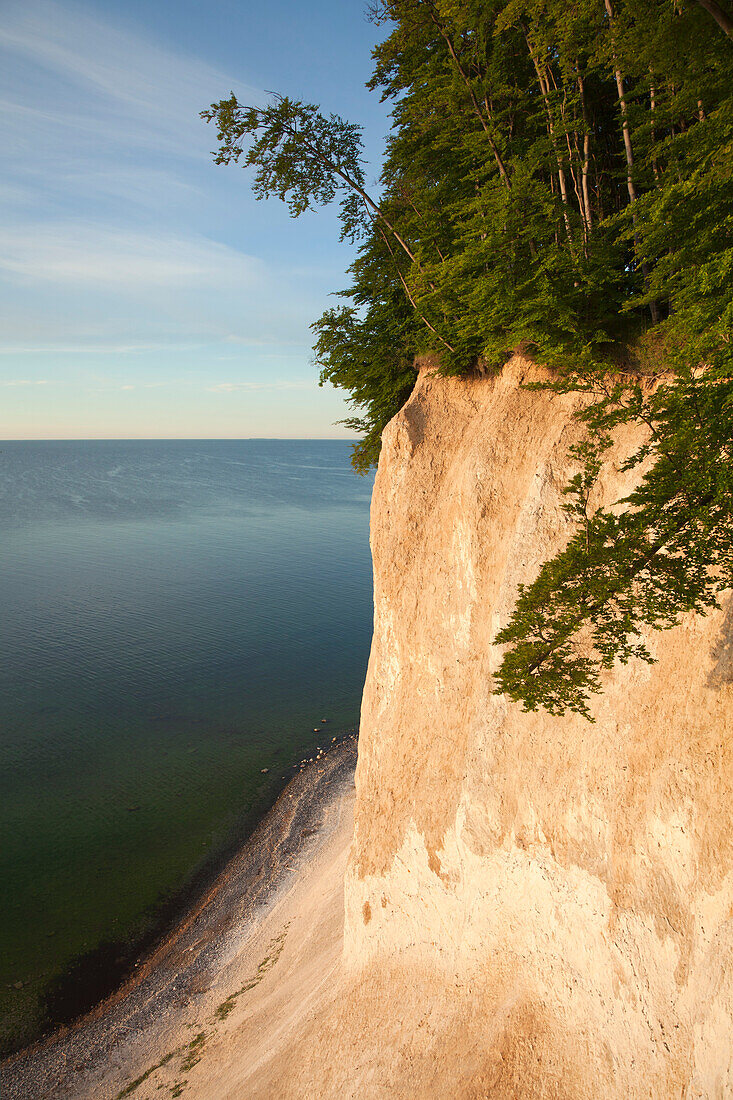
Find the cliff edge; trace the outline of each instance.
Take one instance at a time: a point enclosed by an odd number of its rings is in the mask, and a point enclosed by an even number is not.
[[[624,1097],[724,1097],[733,1093],[733,602],[705,618],[690,615],[675,630],[652,635],[653,666],[638,661],[614,670],[592,708],[597,722],[527,713],[492,692],[492,674],[501,656],[491,641],[510,616],[517,591],[564,542],[561,490],[571,473],[567,449],[583,431],[572,415],[581,397],[529,391],[521,384],[542,377],[537,367],[515,355],[496,378],[455,381],[422,369],[414,394],[386,429],[372,504],[371,533],[375,578],[375,631],[362,709],[353,846],[346,878],[343,992],[289,1059],[278,1095],[330,1097]],[[618,441],[598,497],[610,502],[626,494],[632,483],[617,468],[637,439],[628,429]]]
[[[458,381],[421,369],[415,391],[386,429],[373,498],[371,528],[375,581],[375,631],[363,701],[355,793],[346,755],[330,754],[287,788],[275,810],[195,915],[159,953],[125,998],[3,1069],[3,1096],[84,1100],[152,1100],[162,1092],[204,1100],[654,1100],[733,1097],[733,599],[706,618],[690,615],[676,628],[649,639],[657,664],[632,663],[614,670],[593,705],[596,722],[528,713],[491,691],[500,655],[492,640],[511,615],[519,582],[530,581],[567,535],[560,502],[571,471],[567,450],[583,430],[573,415],[581,398],[527,390],[522,384],[544,377],[535,365],[516,355],[497,377]],[[625,428],[597,491],[599,504],[624,497],[633,483],[619,467],[640,438]]]

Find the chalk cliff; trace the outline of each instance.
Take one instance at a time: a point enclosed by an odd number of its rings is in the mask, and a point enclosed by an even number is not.
[[[362,709],[354,838],[346,881],[343,989],[291,1059],[278,1094],[319,1097],[486,1097],[651,1098],[733,1096],[733,603],[650,639],[657,664],[632,663],[613,672],[593,707],[597,722],[528,714],[492,692],[492,674],[501,656],[491,642],[512,611],[518,583],[532,579],[565,538],[560,492],[569,475],[568,447],[582,432],[572,415],[579,398],[527,391],[522,383],[542,376],[531,363],[515,355],[497,377],[466,381],[442,378],[423,367],[412,398],[386,429],[372,505],[371,532],[375,577],[375,632]],[[615,464],[598,487],[599,499],[614,500],[628,492],[630,475],[617,470],[635,439],[628,429],[611,454]]]

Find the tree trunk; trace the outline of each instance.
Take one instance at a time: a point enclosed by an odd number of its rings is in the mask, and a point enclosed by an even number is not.
[[[623,84],[623,77],[618,66],[612,29],[614,14],[611,0],[604,0],[605,6],[611,27],[612,56],[614,64],[615,76],[622,118],[622,128],[627,166],[627,186],[630,202],[635,202],[637,197],[633,176],[633,169],[634,163],[628,116],[628,111]]]
[[[577,78],[580,94],[583,119],[585,127],[583,145],[582,184],[584,213],[588,236],[590,237],[592,230],[592,212],[589,189],[590,143],[590,128],[588,123],[584,83],[578,65],[578,74]]]
[[[656,132],[654,126],[654,120],[656,116],[656,92],[654,83],[650,83],[650,106],[652,118],[652,126],[651,135],[653,144],[656,144]],[[658,163],[655,155],[652,159],[652,164],[655,181],[659,186],[660,175]]]
[[[632,213],[636,251],[639,252],[639,239],[636,230],[636,215],[632,209],[637,197],[633,176],[634,161],[628,116],[628,111],[623,84],[623,77],[618,65],[614,41],[613,28],[614,13],[611,0],[604,0],[605,6],[609,19],[613,60],[622,118],[622,128],[627,166],[627,186]],[[659,319],[659,313],[657,303],[653,301],[649,304],[652,321],[655,325]],[[649,271],[648,266],[643,260],[641,266],[646,286],[649,282]]]
[[[727,36],[733,37],[733,19],[713,0],[697,0],[698,4],[708,12],[716,21]]]
[[[548,132],[554,149],[558,170],[558,178],[563,209],[563,215],[571,257],[574,263],[577,263],[569,214],[569,203],[566,179],[559,147],[557,142],[549,97],[549,87],[530,42],[528,31],[525,30],[525,39],[536,73],[545,106]]]

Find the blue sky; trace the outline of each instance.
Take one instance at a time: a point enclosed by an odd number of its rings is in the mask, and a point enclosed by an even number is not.
[[[380,32],[364,16],[365,0],[221,0],[211,10],[198,0],[123,0],[116,3],[49,0],[3,0],[0,16],[0,141],[5,166],[0,181],[0,438],[327,437],[349,434],[333,422],[347,414],[342,392],[317,385],[308,325],[334,301],[328,294],[344,287],[352,248],[339,242],[335,207],[293,220],[279,201],[255,202],[242,168],[214,166],[215,131],[197,113],[233,89],[241,101],[264,102],[267,88],[310,101],[363,124],[372,177],[376,174],[388,121],[387,109],[363,87],[371,72],[371,49]]]

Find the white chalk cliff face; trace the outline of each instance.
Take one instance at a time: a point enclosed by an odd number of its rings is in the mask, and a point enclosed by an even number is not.
[[[568,536],[560,496],[571,472],[567,448],[583,431],[572,415],[579,398],[525,390],[520,383],[543,376],[518,355],[495,378],[453,381],[422,370],[412,398],[386,429],[372,505],[371,530],[375,578],[375,632],[362,709],[355,832],[345,891],[344,985],[337,1006],[322,1022],[292,1082],[294,1094],[327,1097],[733,1097],[733,604],[706,617],[688,616],[677,629],[652,635],[656,665],[636,662],[614,670],[592,708],[597,722],[528,713],[492,692],[492,675],[501,657],[492,640],[511,615],[519,582],[529,582]],[[630,490],[629,474],[613,473],[635,440],[629,431],[612,453],[613,466],[598,489],[599,500],[614,501]]]

